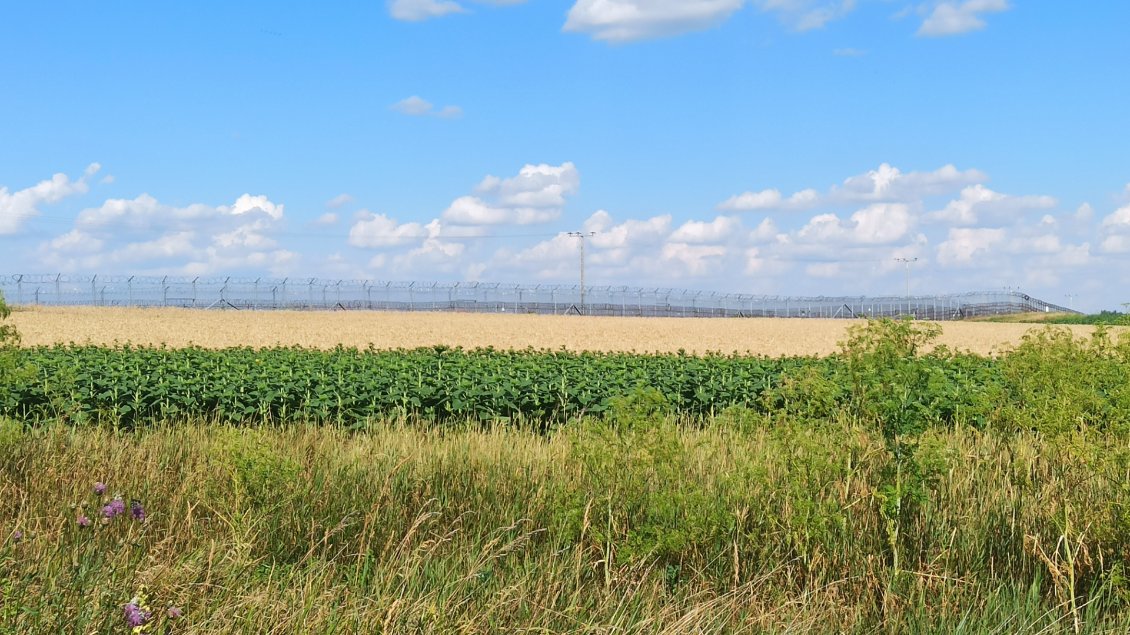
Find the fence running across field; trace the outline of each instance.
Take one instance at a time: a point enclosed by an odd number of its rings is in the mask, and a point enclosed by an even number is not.
[[[309,310],[355,310],[434,311],[677,317],[793,317],[838,318],[907,316],[933,320],[952,320],[977,316],[1032,312],[1074,312],[1015,291],[900,297],[784,297],[659,288],[637,288],[622,286],[586,286],[583,290],[577,285],[530,285],[472,282],[447,283],[279,278],[108,276],[73,276],[57,274],[17,274],[0,276],[0,288],[8,302],[17,305],[172,307],[254,310],[290,309]]]

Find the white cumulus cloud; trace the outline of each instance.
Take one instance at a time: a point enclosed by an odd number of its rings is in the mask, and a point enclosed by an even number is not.
[[[786,27],[796,31],[806,31],[818,28],[849,13],[855,8],[856,0],[643,0],[642,0],[577,0],[569,11],[563,31],[588,33],[595,39],[613,42],[623,42],[671,36],[708,29],[721,23],[747,4],[763,12],[776,16]]]
[[[418,241],[426,236],[424,226],[418,222],[400,223],[383,214],[373,214],[367,211],[361,213],[359,219],[350,229],[348,236],[348,244],[363,248],[395,246]]]
[[[39,215],[41,205],[56,203],[67,197],[85,193],[90,189],[86,181],[102,168],[98,163],[92,163],[86,169],[82,177],[72,181],[66,174],[60,173],[54,174],[51,178],[24,189],[12,192],[6,187],[0,185],[0,235],[4,235],[17,233],[27,221]]]
[[[739,234],[741,227],[740,221],[732,217],[720,216],[709,222],[697,221],[687,221],[672,233],[670,237],[671,241],[687,243],[713,243],[726,242]]]
[[[718,209],[730,211],[773,210],[796,210],[805,209],[814,205],[819,201],[819,194],[814,189],[806,189],[794,193],[787,198],[783,197],[780,191],[774,188],[757,191],[748,191],[731,197],[718,205]]]
[[[275,220],[279,220],[283,217],[284,209],[283,205],[271,202],[266,196],[262,195],[253,196],[249,194],[242,194],[230,208],[226,207],[220,207],[218,211],[229,213],[233,215],[241,215],[257,213],[263,213]]]
[[[744,192],[730,197],[717,205],[718,209],[728,211],[784,210],[805,210],[828,204],[839,205],[872,202],[919,202],[924,198],[948,194],[957,191],[963,187],[980,183],[987,180],[987,175],[975,169],[961,170],[950,164],[932,171],[917,171],[905,172],[884,162],[876,169],[849,177],[840,184],[832,186],[824,195],[811,188],[798,191],[786,198],[775,188]]]
[[[442,118],[456,118],[462,116],[463,112],[459,106],[449,105],[437,110],[432,103],[418,96],[414,95],[392,104],[390,107],[393,111],[410,116],[421,117],[430,116]]]
[[[390,15],[397,20],[416,22],[449,15],[469,12],[464,5],[454,0],[388,0],[388,7]],[[520,4],[526,0],[477,0],[477,3],[498,6],[504,6]]]
[[[662,260],[675,265],[683,269],[683,273],[693,276],[706,274],[720,267],[727,253],[726,247],[715,245],[695,245],[683,242],[667,242],[660,251]]]
[[[855,0],[753,0],[754,5],[764,11],[776,14],[785,25],[797,31],[805,31],[823,27],[829,22],[840,18],[851,12],[856,6]]]
[[[325,205],[327,209],[339,209],[353,202],[354,202],[354,197],[346,193],[342,193],[328,200]]]
[[[1120,208],[1111,214],[1102,219],[1101,226],[1104,230],[1111,231],[1123,231],[1130,230],[1130,205]]]
[[[796,237],[803,242],[826,244],[842,243],[847,244],[877,245],[890,244],[905,238],[912,228],[913,222],[908,206],[904,204],[892,203],[877,203],[854,212],[847,221],[840,219],[836,214],[828,213],[816,215],[796,233]]]
[[[938,246],[937,253],[938,262],[944,265],[950,265],[967,266],[972,264],[976,256],[988,253],[1003,243],[1006,239],[1004,228],[953,228],[949,230],[947,239]]]
[[[516,176],[503,179],[495,176],[486,176],[475,189],[473,194],[458,198],[443,212],[442,219],[451,223],[472,225],[511,224],[530,224],[547,222],[559,218],[568,197],[579,191],[580,175],[573,163],[567,162],[557,166],[545,164],[525,165]]]
[[[934,37],[960,35],[985,28],[984,14],[1005,12],[1011,8],[1008,0],[963,0],[961,1],[945,1],[937,3],[925,18],[918,31],[918,35]]]
[[[616,42],[621,42],[667,36],[705,29],[719,24],[743,6],[744,0],[577,0],[568,14],[564,30],[570,32],[589,33],[594,39]]]
[[[466,11],[459,3],[451,0],[390,0],[388,6],[390,15],[397,20],[408,21],[421,21],[456,13],[462,13]]]
[[[1123,253],[1130,252],[1130,204],[1116,210],[1102,219],[1099,225],[1102,236],[1099,246],[1102,252],[1109,253]]]
[[[1057,203],[1056,199],[1049,196],[1012,196],[996,192],[980,184],[976,184],[963,189],[959,198],[949,202],[944,209],[928,214],[927,219],[954,225],[975,225],[987,216],[996,220],[1007,220],[1009,216],[1026,211],[1053,208]]]
[[[147,193],[131,199],[108,199],[101,206],[84,210],[77,215],[73,229],[41,244],[37,253],[44,264],[62,271],[127,271],[131,273],[158,271],[201,274],[224,271],[233,272],[248,268],[279,271],[297,261],[298,255],[280,247],[274,237],[285,217],[285,207],[264,195],[242,194],[230,205],[212,205],[196,203],[181,207],[165,205]]]
[[[903,172],[898,168],[883,162],[879,167],[864,174],[853,176],[845,179],[841,186],[833,187],[828,197],[834,200],[851,202],[864,201],[880,201],[905,202],[949,193],[967,185],[971,185],[987,180],[987,175],[977,170],[959,170],[950,163],[936,170],[927,172]]]

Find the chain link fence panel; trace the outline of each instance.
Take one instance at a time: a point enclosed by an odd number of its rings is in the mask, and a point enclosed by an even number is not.
[[[1076,312],[1017,291],[983,292],[902,297],[836,296],[798,297],[740,294],[665,288],[544,284],[513,284],[474,282],[407,282],[305,278],[278,278],[29,274],[0,275],[0,290],[11,305],[161,307],[243,310],[366,310],[599,315],[603,316],[856,318],[909,316],[931,320],[953,320],[980,316],[1035,312]]]

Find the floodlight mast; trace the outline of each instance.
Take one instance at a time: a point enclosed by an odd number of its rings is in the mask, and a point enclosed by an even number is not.
[[[917,256],[912,258],[895,258],[896,261],[904,263],[906,274],[906,292],[905,296],[908,302],[910,298],[910,267],[913,262],[917,262],[919,259]]]
[[[576,232],[568,232],[567,235],[579,239],[580,280],[580,299],[579,314],[586,314],[585,299],[585,258],[584,254],[586,238],[594,236],[596,232],[593,231],[585,232],[574,231]]]

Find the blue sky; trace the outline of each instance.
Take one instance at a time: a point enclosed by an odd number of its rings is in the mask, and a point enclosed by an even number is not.
[[[0,270],[9,273],[280,275],[387,279],[570,282],[577,277],[575,230],[590,231],[587,278],[595,284],[670,286],[766,294],[898,294],[905,284],[899,258],[915,258],[912,283],[917,294],[1016,287],[1050,301],[1094,309],[1130,303],[1130,119],[1127,115],[1130,3],[1087,3],[1085,8],[1029,0],[370,0],[327,3],[219,3],[63,2],[7,3],[0,11]]]

